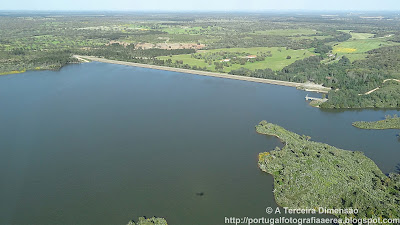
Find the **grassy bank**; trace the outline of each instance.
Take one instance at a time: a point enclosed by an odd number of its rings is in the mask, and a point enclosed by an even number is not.
[[[17,70],[5,72],[1,72],[0,75],[4,75],[15,74],[22,73],[26,72],[25,68],[24,70],[18,70],[20,71]]]
[[[327,144],[310,141],[310,137],[302,136],[286,130],[280,126],[263,121],[255,127],[258,133],[277,137],[286,145],[281,149],[277,148],[272,151],[259,154],[259,166],[261,170],[273,175],[274,179],[274,194],[277,203],[283,207],[296,208],[305,208],[314,209],[320,207],[335,209],[342,209],[355,208],[359,210],[358,214],[333,214],[341,218],[347,217],[362,218],[400,218],[400,178],[399,174],[384,175],[374,162],[361,152],[348,151],[336,148]]]

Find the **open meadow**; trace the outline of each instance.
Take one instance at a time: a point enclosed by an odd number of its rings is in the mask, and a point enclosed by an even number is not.
[[[246,60],[245,64],[233,64],[228,61],[225,62],[226,66],[223,67],[223,72],[229,72],[238,69],[242,67],[252,70],[269,68],[276,71],[282,69],[286,66],[291,64],[297,60],[306,58],[316,54],[312,52],[312,49],[304,49],[298,50],[288,49],[280,47],[255,47],[251,48],[231,48],[206,50],[202,50],[198,51],[198,54],[206,55],[212,53],[217,54],[221,53],[222,56],[225,53],[239,53],[236,57],[257,56],[257,54],[266,53],[272,55],[268,57],[261,61],[254,61]],[[217,71],[216,67],[214,63],[224,62],[224,60],[231,60],[230,58],[213,60],[211,65],[203,59],[199,59],[195,58],[190,54],[185,54],[183,55],[175,55],[158,57],[158,59],[165,60],[171,59],[172,61],[181,60],[183,61],[183,64],[187,64],[191,66],[204,67],[211,71]]]
[[[364,59],[368,55],[367,52],[374,49],[390,46],[398,45],[400,44],[390,41],[390,36],[386,37],[380,37],[374,38],[374,34],[368,33],[363,33],[349,32],[352,36],[352,38],[346,41],[339,43],[334,44],[332,52],[333,54],[337,54],[340,56],[344,55],[352,61]]]

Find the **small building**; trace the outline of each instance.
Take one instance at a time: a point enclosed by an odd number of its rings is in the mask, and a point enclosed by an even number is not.
[[[229,62],[231,60],[229,59],[222,59],[224,60],[220,60],[220,62]]]

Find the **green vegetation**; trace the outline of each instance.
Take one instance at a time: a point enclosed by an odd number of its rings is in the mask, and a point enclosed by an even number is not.
[[[334,18],[317,15],[274,15],[260,14],[243,16],[242,14],[145,14],[98,14],[39,13],[26,15],[14,12],[0,12],[0,75],[24,72],[28,70],[49,69],[56,70],[67,64],[78,62],[71,55],[89,55],[117,60],[197,70],[222,72],[237,75],[297,82],[314,82],[333,89],[328,96],[328,101],[320,105],[321,108],[400,108],[400,93],[399,82],[382,82],[387,79],[399,79],[400,39],[400,20],[396,14],[385,14],[386,20],[372,20],[344,14]],[[373,93],[363,94],[378,87]]]
[[[351,64],[342,62],[332,66],[334,76],[330,76],[332,83],[334,79],[336,84],[331,86],[340,90],[332,90],[328,96],[329,100],[320,106],[326,108],[400,108],[400,82],[394,81],[389,79],[398,79],[400,66],[398,62],[400,59],[400,47],[386,47],[374,50],[368,52],[368,59],[357,61]],[[369,91],[378,87],[379,89],[369,94],[365,94]],[[389,82],[383,82],[388,78]]]
[[[301,82],[312,81],[334,89],[328,93],[328,100],[320,105],[321,108],[400,108],[400,82],[391,80],[384,82],[387,79],[397,79],[400,64],[396,63],[400,60],[400,46],[382,48],[368,52],[368,59],[358,61],[351,63],[349,59],[344,56],[335,63],[322,63],[322,57],[316,56],[298,60],[290,65],[285,67],[280,71],[273,71],[269,69],[251,71],[245,68],[230,71],[231,74],[297,82]],[[380,89],[369,94],[363,94],[379,86]]]
[[[319,108],[321,104],[323,104],[326,100],[327,99],[323,99],[319,100],[314,100],[310,101],[309,105],[315,107]]]
[[[374,34],[368,33],[362,33],[350,32],[351,36],[352,34],[352,39],[369,39],[374,37]]]
[[[374,34],[368,33],[358,33],[350,32],[352,38],[346,41],[340,43],[334,44],[332,52],[333,54],[337,54],[340,56],[344,55],[352,61],[358,60],[366,58],[367,54],[366,53],[371,50],[387,46],[392,46],[397,44],[392,42],[391,42],[386,38],[373,38]]]
[[[0,52],[0,75],[12,74],[25,72],[27,70],[56,70],[68,64],[79,62],[77,59],[71,57],[72,55],[70,51],[66,50],[61,50],[59,51],[33,52],[22,52],[13,51],[9,53],[4,53]]]
[[[223,49],[201,50],[194,54],[168,56],[156,57],[161,60],[166,60],[170,59],[174,62],[181,60],[183,63],[195,68],[206,68],[203,70],[225,72],[227,73],[233,70],[236,70],[242,67],[251,70],[262,69],[269,68],[273,70],[280,70],[286,66],[289,65],[299,59],[303,59],[314,54],[309,50],[297,50],[275,47],[266,48],[264,47],[255,47],[251,48],[233,48]],[[257,56],[255,58],[245,58],[251,55]],[[290,59],[286,58],[290,55]]]
[[[152,217],[152,218],[139,217],[139,220],[135,223],[133,220],[128,223],[127,225],[167,225],[167,221],[165,219],[161,218]]]
[[[137,15],[123,14],[118,15],[110,14],[83,14],[41,13],[25,15],[8,13],[0,13],[0,74],[8,74],[26,70],[45,69],[57,69],[66,64],[77,62],[70,57],[74,54],[99,56],[112,59],[192,69],[203,69],[213,71],[229,72],[241,68],[235,64],[229,65],[214,65],[220,63],[214,59],[211,66],[201,60],[189,60],[187,54],[197,53],[198,49],[218,49],[217,51],[228,51],[224,48],[249,48],[238,51],[255,55],[255,47],[270,48],[273,56],[265,60],[245,62],[243,66],[251,70],[270,68],[274,70],[279,70],[297,60],[316,54],[313,49],[320,49],[326,43],[330,41],[340,41],[343,35],[349,35],[332,30],[323,30],[324,24],[319,22],[315,23],[313,17],[296,25],[286,21],[286,17],[276,17],[266,18],[258,16],[251,16],[244,18],[240,15],[234,14],[208,14],[191,16],[187,14],[160,14],[156,15],[144,14]],[[161,56],[173,56],[171,63],[167,58]],[[285,60],[288,55],[292,58]]]
[[[358,152],[342,150],[326,144],[310,141],[310,137],[296,134],[276,125],[262,121],[256,127],[256,131],[261,134],[277,136],[285,145],[282,149],[277,148],[273,151],[259,154],[259,166],[261,170],[273,175],[274,179],[274,193],[276,201],[280,206],[292,208],[310,208],[325,207],[331,209],[342,209],[351,208],[360,210],[357,215],[335,214],[340,218],[348,217],[361,218],[400,218],[400,174],[384,175],[372,160],[364,156],[362,152]]]
[[[393,117],[389,115],[388,114],[385,118],[385,120],[376,121],[372,122],[366,122],[364,121],[354,122],[352,125],[359,128],[364,129],[400,129],[400,117],[399,117],[395,114]]]
[[[256,31],[256,33],[260,34],[271,35],[284,36],[293,37],[308,36],[312,36],[317,34],[318,33],[317,30],[309,29],[276,29],[274,30]]]

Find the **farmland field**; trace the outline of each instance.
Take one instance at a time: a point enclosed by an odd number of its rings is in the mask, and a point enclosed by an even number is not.
[[[334,45],[333,48],[332,53],[340,55],[345,55],[352,61],[363,59],[367,56],[366,52],[375,49],[388,46],[398,45],[399,44],[394,42],[388,41],[388,38],[373,38],[374,34],[366,33],[356,33],[350,32],[352,38],[344,42],[339,43]]]
[[[387,41],[383,39],[374,38],[372,39],[356,39],[343,42],[333,47],[333,53],[356,53],[354,54],[364,53],[373,49],[375,49],[381,47],[388,46],[397,45],[396,43],[392,43]]]

